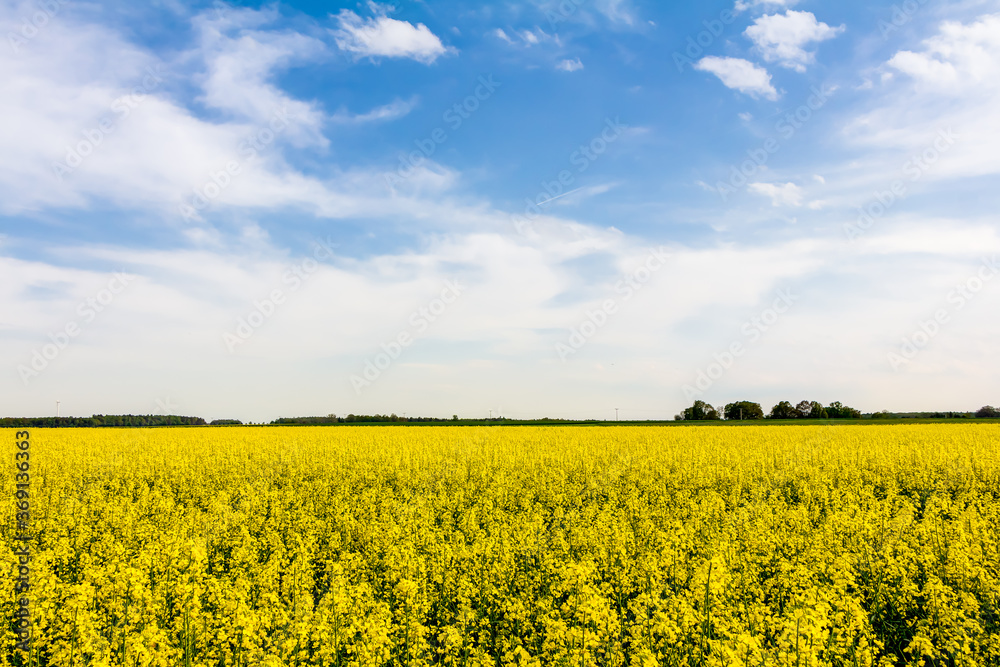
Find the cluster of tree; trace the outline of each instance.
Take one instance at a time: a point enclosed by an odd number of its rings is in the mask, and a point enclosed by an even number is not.
[[[721,419],[720,413],[712,406],[701,400],[696,400],[692,406],[683,410],[682,413],[675,416],[675,420],[700,421],[717,420]]]
[[[243,425],[242,421],[235,419],[218,419],[210,422],[209,423],[210,426],[234,426]]]
[[[836,401],[825,407],[820,402],[804,400],[793,406],[789,401],[782,401],[775,405],[768,416],[769,419],[785,420],[790,419],[862,419],[862,413],[858,410],[844,405],[840,402]]]
[[[0,427],[17,428],[100,427],[147,427],[170,426],[201,426],[207,424],[203,418],[195,417],[168,415],[94,415],[90,417],[0,418]]]
[[[740,401],[727,404],[721,411],[701,400],[696,400],[692,407],[684,409],[682,413],[675,416],[675,420],[706,421],[725,419],[727,420],[796,419],[859,419],[862,415],[858,410],[845,406],[840,402],[834,402],[825,407],[817,401],[802,401],[794,406],[789,401],[781,401],[772,408],[766,417],[759,403],[748,401]]]

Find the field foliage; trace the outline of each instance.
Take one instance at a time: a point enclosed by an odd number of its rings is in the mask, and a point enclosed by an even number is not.
[[[13,652],[14,501],[4,502],[0,665],[80,666],[393,665],[739,666],[750,665],[1000,665],[1000,425],[666,427],[341,427],[31,430],[34,545],[32,565],[33,655]],[[13,500],[13,429],[2,432],[11,454],[0,492]]]

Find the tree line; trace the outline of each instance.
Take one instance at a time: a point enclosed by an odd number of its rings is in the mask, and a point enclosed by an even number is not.
[[[339,416],[332,414],[326,416],[312,417],[279,418],[269,423],[272,425],[326,425],[344,423],[420,423],[457,421],[459,417],[453,416],[451,420],[442,418],[424,417],[400,417],[394,413],[389,415],[358,415],[350,414],[346,416]]]
[[[675,420],[705,421],[718,420],[804,419],[858,419],[862,417],[861,412],[836,401],[825,407],[820,402],[804,400],[793,406],[789,401],[782,401],[773,406],[769,414],[765,414],[760,404],[752,401],[739,401],[728,404],[721,410],[701,400],[696,400],[693,405],[675,416]]]
[[[788,401],[779,401],[766,416],[759,402],[739,401],[727,404],[721,410],[701,400],[696,400],[693,405],[674,417],[678,421],[747,420],[771,419],[776,420],[811,419],[860,419],[866,417],[858,410],[844,405],[838,400],[825,407],[819,402],[804,400],[794,405]],[[1000,418],[1000,409],[987,405],[974,412],[895,413],[882,411],[867,416],[872,419],[928,418]]]
[[[201,426],[206,425],[206,421],[199,417],[168,415],[94,415],[90,417],[48,417],[30,418],[12,417],[0,418],[0,427],[13,428],[51,428],[70,427],[74,428],[89,427],[147,427],[170,426]]]

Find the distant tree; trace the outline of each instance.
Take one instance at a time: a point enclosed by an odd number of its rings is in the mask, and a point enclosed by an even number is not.
[[[861,415],[860,411],[843,405],[840,401],[835,401],[825,408],[828,418],[833,419],[860,419]]]
[[[861,411],[847,406],[844,406],[841,410],[841,418],[850,419],[861,419],[862,415]]]
[[[872,419],[891,419],[895,418],[895,414],[886,410],[874,413],[871,416]]]
[[[707,404],[701,400],[696,400],[691,407],[684,409],[683,414],[684,420],[691,421],[705,420],[706,408],[705,410]]]
[[[817,401],[812,401],[810,404],[810,409],[809,418],[818,419],[826,419],[829,415],[826,409]]]
[[[453,421],[457,421],[459,420],[458,415],[454,414],[453,413],[452,420]]]
[[[987,405],[979,409],[974,415],[978,418],[1000,418],[1000,410],[991,406]]]
[[[749,401],[738,401],[726,405],[724,409],[724,415],[726,420],[758,420],[764,418],[764,414],[760,404]]]
[[[793,406],[787,401],[781,401],[773,407],[768,417],[770,419],[784,420],[798,418],[799,414]]]
[[[813,406],[812,402],[807,400],[803,400],[798,403],[795,408],[796,413],[799,418],[807,418],[811,417],[812,413]]]
[[[691,408],[686,408],[683,412],[683,420],[697,421],[712,420],[717,420],[721,418],[717,410],[712,406],[701,400],[696,400]]]

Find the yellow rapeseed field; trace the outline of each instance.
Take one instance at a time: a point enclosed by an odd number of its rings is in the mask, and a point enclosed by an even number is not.
[[[1000,665],[1000,425],[953,425],[594,427],[336,427],[31,430],[32,548],[30,602],[34,640],[30,657],[15,651],[14,429],[0,431],[7,454],[3,476],[4,558],[0,664],[54,666],[344,666],[501,665],[632,666]]]

